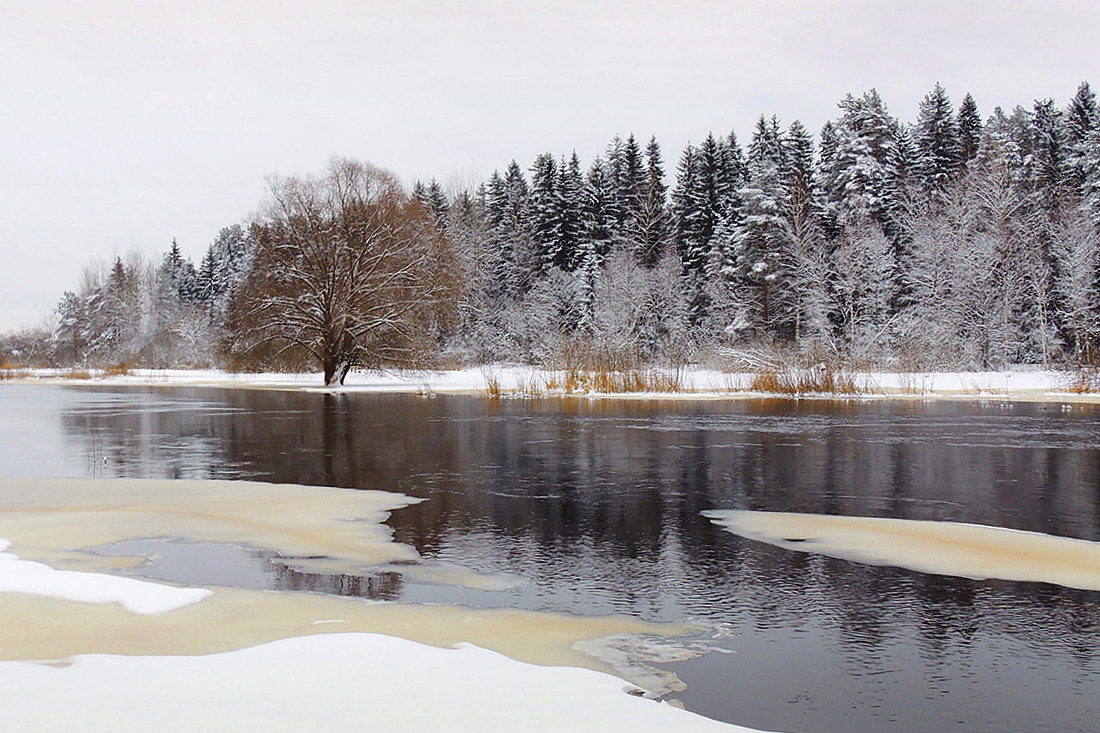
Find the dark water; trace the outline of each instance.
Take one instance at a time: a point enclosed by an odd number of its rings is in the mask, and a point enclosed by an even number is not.
[[[411,582],[395,567],[366,578],[298,575],[268,553],[223,558],[218,547],[182,547],[176,577],[203,566],[223,567],[230,579],[189,579],[419,601],[443,601],[586,614],[625,613],[656,621],[696,621],[709,629],[696,643],[711,650],[695,659],[669,665],[689,686],[678,698],[701,714],[756,727],[790,731],[1093,731],[1100,728],[1100,593],[1036,584],[968,580],[874,567],[777,548],[732,536],[699,515],[706,509],[742,508],[976,522],[1100,541],[1100,409],[1057,405],[792,401],[695,402],[487,401],[479,398],[358,395],[175,388],[119,389],[0,385],[0,474],[245,479],[392,490],[430,499],[392,515],[397,540],[414,546],[426,559],[520,577],[525,583],[505,591],[479,591]]]

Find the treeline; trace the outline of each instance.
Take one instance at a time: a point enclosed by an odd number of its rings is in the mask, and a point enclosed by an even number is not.
[[[81,288],[63,293],[48,335],[38,349],[47,353],[51,364],[59,366],[102,366],[123,363],[157,368],[176,367],[207,367],[224,361],[219,350],[224,348],[231,302],[237,289],[249,277],[254,248],[249,232],[239,225],[224,228],[209,247],[198,268],[182,254],[175,240],[159,262],[147,262],[139,253],[116,259],[111,266],[90,266],[85,269]]]
[[[1093,360],[1100,319],[1097,225],[1100,221],[1100,127],[1095,96],[1086,82],[1064,110],[1048,99],[1007,113],[997,108],[984,122],[969,94],[956,109],[939,84],[923,100],[912,124],[895,119],[875,91],[842,99],[839,118],[826,124],[815,141],[800,123],[761,117],[744,148],[735,135],[709,136],[680,155],[671,192],[666,192],[664,164],[658,143],[616,138],[584,173],[576,156],[539,155],[527,174],[514,162],[475,192],[463,192],[449,201],[434,183],[415,192],[446,229],[462,254],[467,283],[456,342],[479,360],[544,360],[560,352],[563,338],[624,358],[688,360],[763,345],[789,354],[866,364],[988,368],[1011,364]]]
[[[387,188],[391,209],[397,196],[420,210],[400,217],[426,245],[406,251],[400,282],[425,267],[438,275],[415,291],[436,304],[419,312],[426,336],[414,338],[408,323],[397,330],[405,347],[469,364],[504,360],[548,364],[597,356],[604,364],[681,363],[765,353],[794,359],[901,368],[997,368],[1017,363],[1092,363],[1100,340],[1100,115],[1094,94],[1085,82],[1064,108],[1048,100],[982,117],[970,94],[956,108],[939,84],[923,98],[916,121],[898,121],[874,90],[840,101],[840,115],[814,136],[799,123],[761,117],[744,146],[733,133],[709,136],[683,150],[670,177],[658,141],[615,137],[604,154],[583,166],[576,155],[544,153],[526,170],[514,161],[474,190],[445,191],[436,181],[416,185],[411,196]],[[34,346],[53,363],[179,365],[300,366],[314,354],[306,341],[272,350],[248,341],[264,302],[253,284],[282,282],[285,319],[298,296],[286,258],[305,256],[295,227],[309,216],[289,210],[250,225],[223,230],[197,269],[173,246],[158,264],[118,261],[61,298],[54,327]],[[341,194],[337,165],[328,177],[334,197],[324,246],[359,253],[381,239],[353,233],[347,222],[382,221],[377,214],[356,217]],[[349,364],[375,363],[385,339],[364,337],[364,324],[326,358]],[[281,232],[279,257],[261,255],[273,232]],[[334,323],[354,325],[362,320],[349,304]],[[378,208],[365,187],[357,205]],[[434,224],[434,236],[426,235],[418,217]],[[269,264],[282,261],[285,273],[274,277]],[[268,318],[265,329],[288,341]],[[365,289],[364,278],[345,287]]]

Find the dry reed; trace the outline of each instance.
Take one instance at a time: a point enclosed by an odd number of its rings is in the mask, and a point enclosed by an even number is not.
[[[765,371],[757,373],[748,390],[774,394],[793,395],[816,394],[838,394],[853,395],[861,392],[851,376],[823,366],[809,369],[800,369],[781,371]]]

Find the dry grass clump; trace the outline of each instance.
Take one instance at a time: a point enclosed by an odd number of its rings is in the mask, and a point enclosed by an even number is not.
[[[59,375],[61,379],[82,380],[88,380],[92,378],[92,375],[90,371],[86,369],[71,369],[63,372]]]
[[[1075,371],[1071,373],[1071,382],[1066,386],[1067,391],[1078,394],[1088,394],[1100,391],[1100,368],[1092,366],[1081,365]]]
[[[576,342],[566,342],[561,350],[561,381],[555,379],[553,386],[567,393],[591,393],[614,394],[655,392],[660,393],[684,392],[682,373],[680,369],[662,369],[643,365],[634,353],[619,352],[609,349],[593,349]]]
[[[104,371],[104,376],[124,376],[129,374],[130,372],[128,365],[121,362],[115,365],[106,367]]]
[[[12,363],[7,358],[0,361],[0,381],[24,378],[29,376],[29,371]]]
[[[505,396],[544,397],[548,391],[557,390],[556,381],[551,378],[544,381],[537,375],[531,375],[525,379],[520,379],[514,388],[508,388],[504,387],[498,374],[490,373],[485,373],[486,386],[485,390],[486,396],[490,399],[496,400]]]
[[[758,372],[749,387],[750,391],[789,395],[818,394],[841,394],[850,395],[860,393],[851,375],[820,365],[814,368]]]
[[[500,382],[499,376],[494,374],[485,374],[486,384],[486,396],[491,399],[501,399],[503,392]]]
[[[491,399],[498,399],[506,395],[529,397],[543,397],[549,394],[618,394],[641,393],[677,393],[685,391],[682,370],[639,366],[633,362],[598,358],[587,353],[581,358],[568,358],[554,371],[542,373],[533,372],[525,379],[520,379],[514,388],[504,387],[498,374],[485,372],[485,394]]]
[[[659,393],[676,393],[684,391],[681,373],[677,370],[645,369],[638,368],[621,371],[599,369],[590,371],[586,370],[578,370],[567,373],[563,391],[574,392],[615,394],[652,392]]]

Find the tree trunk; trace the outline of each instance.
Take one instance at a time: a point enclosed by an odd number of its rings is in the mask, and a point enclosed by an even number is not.
[[[327,386],[332,386],[343,385],[345,378],[351,367],[351,360],[346,357],[330,357],[325,360],[323,367],[324,369],[324,381]]]

